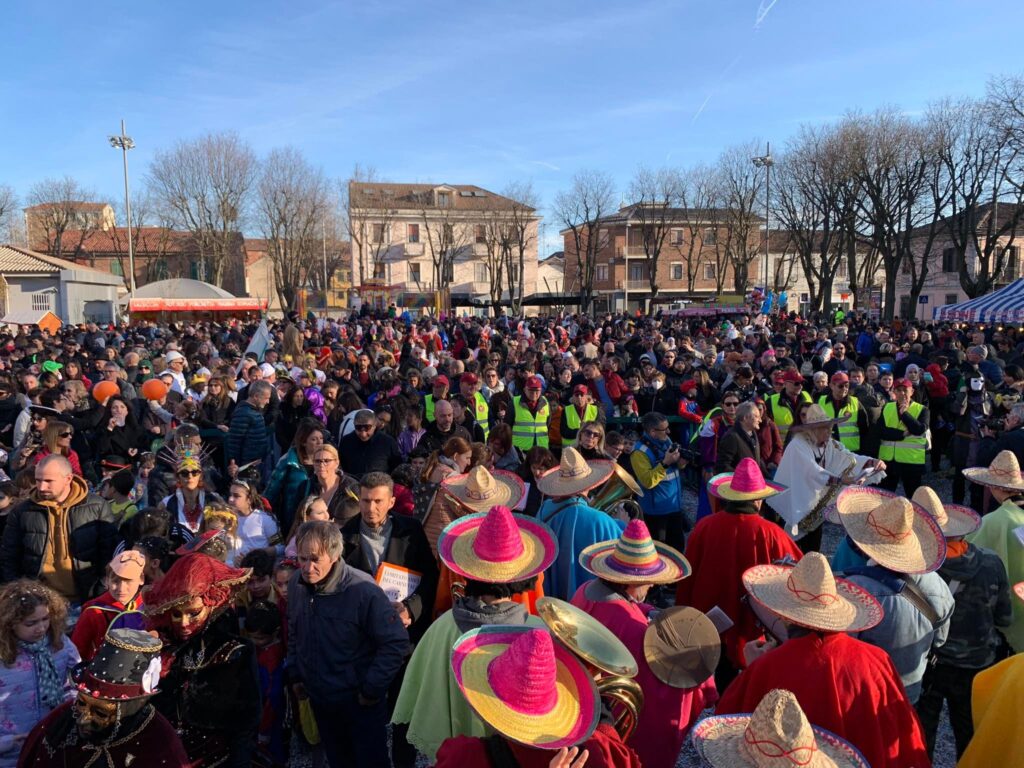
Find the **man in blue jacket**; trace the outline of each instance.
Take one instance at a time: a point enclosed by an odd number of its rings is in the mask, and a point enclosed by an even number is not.
[[[310,700],[330,767],[369,768],[390,765],[387,744],[387,692],[410,649],[409,636],[391,601],[369,575],[347,566],[341,558],[343,547],[342,534],[335,523],[328,521],[305,522],[298,531],[296,543],[300,569],[291,580],[288,590],[287,672],[296,698]]]
[[[247,387],[248,398],[238,405],[233,414],[225,442],[225,460],[229,466],[232,461],[239,466],[266,457],[270,447],[269,435],[263,412],[271,400],[272,387],[269,383],[262,381],[255,381]]]

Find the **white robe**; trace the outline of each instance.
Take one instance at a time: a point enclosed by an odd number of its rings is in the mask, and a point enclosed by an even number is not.
[[[814,446],[801,435],[796,435],[787,446],[773,481],[787,487],[785,491],[766,499],[767,505],[783,518],[789,527],[788,530],[796,539],[810,531],[800,532],[799,525],[817,506],[828,491],[830,480],[845,477],[856,477],[865,470],[865,466],[872,458],[852,453],[837,440],[831,438],[822,449]],[[864,484],[875,484],[885,477],[885,472],[876,472],[867,477]]]

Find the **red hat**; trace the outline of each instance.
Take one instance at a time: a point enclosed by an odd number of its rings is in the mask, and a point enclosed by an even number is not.
[[[542,389],[543,387],[542,381],[540,377],[535,375],[532,375],[525,380],[524,389]]]
[[[573,395],[580,394],[586,394],[590,391],[587,386],[582,384],[578,384],[573,389]]]
[[[463,383],[470,385],[476,385],[479,381],[478,377],[473,373],[464,373],[460,378],[460,384]]]
[[[830,381],[833,383],[849,383],[850,380],[848,375],[844,372],[838,371],[832,375]]]
[[[900,378],[893,383],[893,389],[900,388],[914,389],[914,384],[909,379],[905,378]]]
[[[696,389],[697,385],[696,381],[692,379],[687,380],[682,382],[680,386],[681,391],[685,392],[691,389]]]
[[[784,372],[781,378],[783,382],[791,382],[803,384],[804,380],[800,373],[793,369],[791,369]]]
[[[436,377],[433,382],[433,386],[436,387],[442,386],[445,387],[449,387],[450,385],[449,379],[445,375],[441,374]]]

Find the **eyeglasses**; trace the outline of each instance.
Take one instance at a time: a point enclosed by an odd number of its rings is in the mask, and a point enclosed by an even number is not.
[[[358,432],[367,432],[371,431],[375,426],[371,424],[363,424],[361,425],[355,425],[354,429]]]
[[[583,437],[594,437],[598,438],[602,436],[602,433],[594,430],[586,429],[588,430],[581,430],[579,434]],[[659,429],[655,431],[660,431]]]
[[[41,421],[46,420],[46,416],[41,415],[37,414],[32,414],[30,418],[31,421]]]
[[[200,470],[182,470],[177,473],[177,477],[189,477],[200,476],[203,472]]]
[[[59,433],[59,437],[62,438],[68,438],[72,437],[73,433],[69,431],[67,432],[63,432]]]
[[[313,464],[318,464],[323,465],[333,463],[337,461],[337,459],[331,458],[325,458],[323,459],[315,459]]]
[[[738,401],[731,401],[729,402],[723,402],[723,407],[738,407]]]

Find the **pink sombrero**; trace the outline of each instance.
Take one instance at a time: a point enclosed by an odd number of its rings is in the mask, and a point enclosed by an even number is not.
[[[439,557],[450,570],[463,577],[494,584],[515,582],[530,578],[547,569],[554,561],[558,553],[557,538],[548,526],[531,517],[513,514],[507,506],[494,506],[488,512],[468,515],[451,522],[444,528],[439,537],[437,547]]]
[[[786,490],[785,486],[766,481],[757,463],[749,457],[741,459],[733,473],[723,473],[710,478],[708,485],[708,494],[725,500],[746,501],[764,499]]]
[[[531,746],[551,750],[578,744],[591,736],[598,725],[601,709],[595,683],[584,664],[565,647],[555,642],[546,630],[525,626],[504,626],[490,625],[473,630],[459,637],[452,651],[451,664],[455,680],[468,703],[481,719],[508,739]]]
[[[861,587],[847,580],[835,578],[826,558],[818,552],[809,552],[794,566],[772,565],[764,564],[747,569],[742,576],[743,585],[752,599],[773,613],[792,623],[812,629],[829,632],[859,632],[875,626],[884,618],[882,608],[877,599]]]
[[[645,523],[637,518],[629,522],[619,539],[601,542],[586,547],[579,555],[579,564],[589,572],[614,583],[627,584],[666,584],[678,581],[690,575],[692,569],[685,557],[672,547],[653,541]]]
[[[751,714],[722,715],[705,718],[695,725],[692,732],[693,743],[702,760],[713,768],[742,768],[746,766],[757,768],[871,768],[854,746],[830,731],[810,724],[794,694],[787,690],[775,689],[767,693]]]

